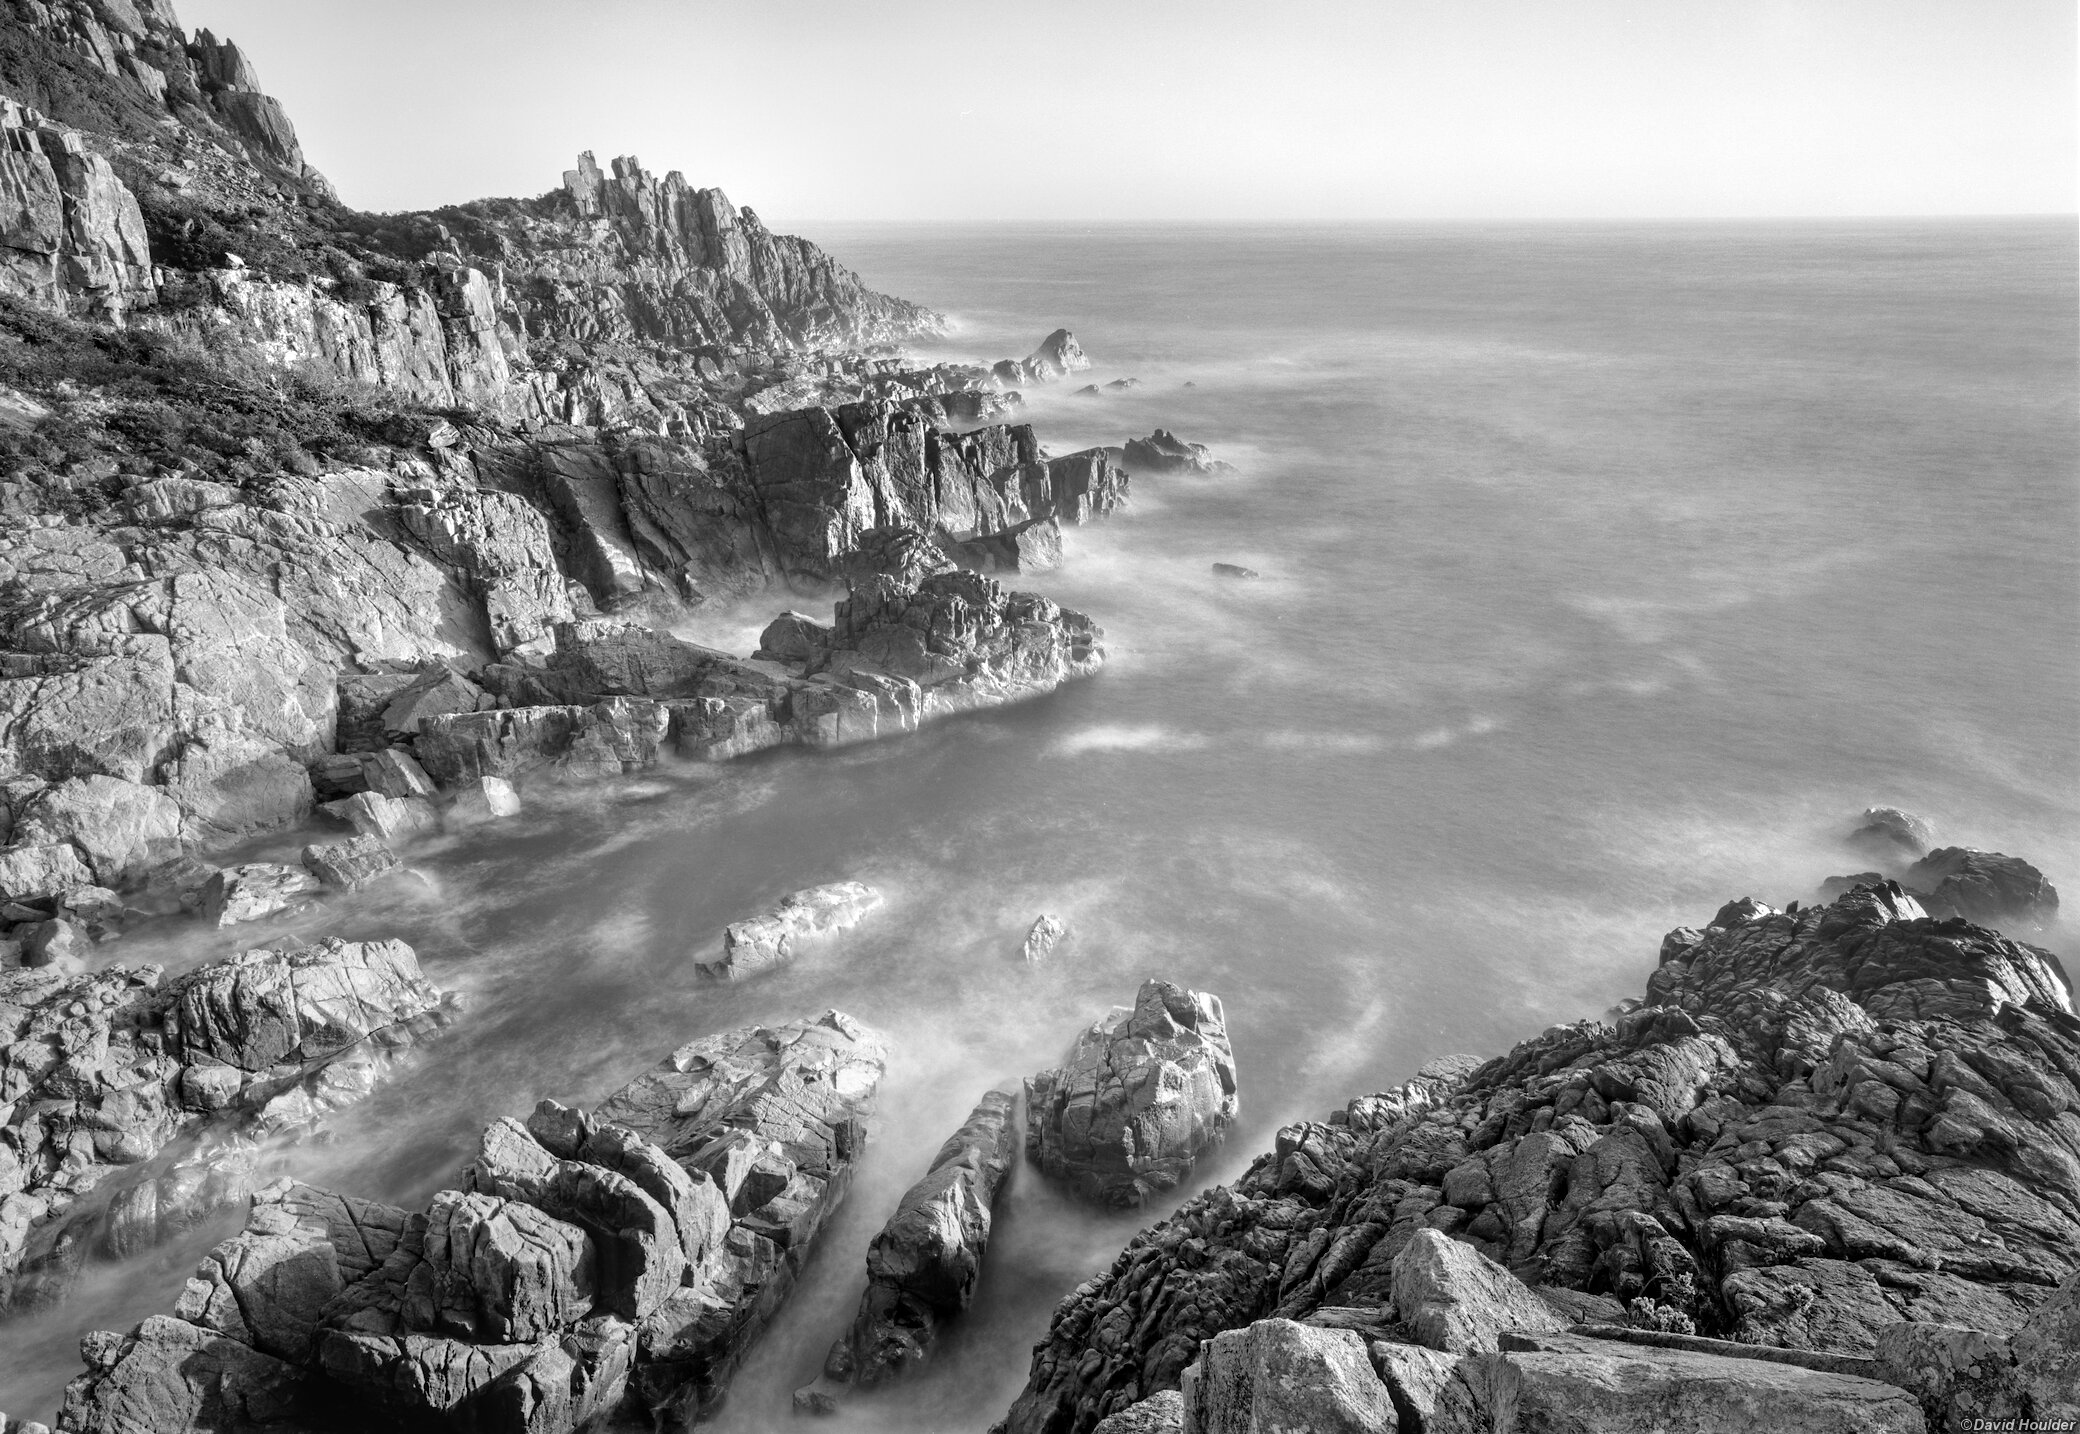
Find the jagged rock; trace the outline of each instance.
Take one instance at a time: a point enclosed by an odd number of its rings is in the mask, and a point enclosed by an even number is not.
[[[851,1385],[872,1386],[915,1369],[927,1358],[942,1322],[967,1308],[973,1297],[990,1235],[992,1207],[1012,1168],[1016,1097],[1008,1091],[991,1091],[936,1154],[926,1175],[904,1194],[895,1213],[870,1244],[867,1256],[868,1285],[850,1330],[833,1345],[823,1366],[823,1378],[794,1394],[796,1408],[826,1413],[842,1390]]]
[[[1835,876],[1824,879],[1819,888],[1819,897],[1823,904],[1830,903],[1846,893],[1862,886],[1883,887],[1889,879],[1880,872],[1863,872],[1845,876]]]
[[[1014,388],[1024,384],[1045,383],[1061,379],[1071,373],[1088,369],[1092,365],[1069,330],[1058,329],[1046,337],[1035,351],[1024,360],[1002,359],[991,368],[992,377],[1003,388]]]
[[[2012,1340],[2016,1384],[2031,1415],[2039,1421],[2080,1420],[2080,1272],[2068,1277],[2058,1291],[2032,1314]]]
[[[73,976],[54,970],[0,971],[0,1309],[31,1307],[61,1298],[90,1252],[137,1253],[249,1190],[259,1137],[298,1131],[369,1092],[390,1050],[404,1047],[438,1011],[442,996],[421,976],[411,949],[399,943],[332,943],[247,953],[166,982],[157,967],[105,969]]]
[[[68,890],[93,883],[93,873],[81,858],[77,849],[69,844],[43,844],[23,843],[0,852],[0,895],[13,902],[34,901],[56,896]]]
[[[1397,1316],[1417,1341],[1432,1349],[1454,1353],[1495,1350],[1503,1332],[1563,1330],[1569,1322],[1502,1267],[1472,1247],[1429,1229],[1417,1230],[1392,1263],[1392,1296]]]
[[[1875,807],[1866,810],[1847,839],[1849,844],[1879,859],[1894,863],[1916,862],[1929,851],[1935,840],[1933,827],[1921,818],[1896,808]]]
[[[1044,914],[1035,920],[1022,945],[1021,958],[1029,965],[1039,965],[1050,957],[1066,933],[1066,923],[1058,916]]]
[[[217,871],[203,888],[201,912],[204,918],[219,927],[248,922],[288,910],[304,898],[320,891],[319,879],[307,872],[272,863],[249,863]]]
[[[1177,1390],[1160,1392],[1110,1416],[1095,1427],[1093,1434],[1182,1434],[1184,1417],[1183,1397]]]
[[[1302,1319],[1323,1306],[1374,1306],[1391,1298],[1395,1259],[1425,1230],[1451,1234],[1538,1287],[1616,1298],[1660,1321],[1687,1320],[1703,1335],[1860,1358],[1900,1319],[2014,1335],[2074,1271],[2080,1237],[2080,1161],[2065,1128],[2080,1099],[2080,1030],[2051,955],[1955,918],[1935,919],[1891,883],[1793,912],[1735,903],[1704,929],[1672,935],[1647,985],[1653,1004],[1602,1020],[1558,1025],[1486,1065],[1452,1064],[1318,1121],[1291,1125],[1238,1182],[1188,1201],[1059,1306],[1007,1423],[1008,1434],[1082,1434],[1108,1414],[1178,1380],[1202,1339],[1273,1316]]]
[[[1913,1395],[1889,1383],[1770,1362],[1626,1345],[1569,1335],[1546,1335],[1535,1340],[1538,1349],[1476,1355],[1461,1366],[1466,1400],[1447,1399],[1425,1427],[1440,1434],[1527,1434],[1534,1430],[1591,1428],[1616,1434],[1657,1434],[1677,1430],[1708,1434],[1765,1428],[1836,1434],[1883,1430],[1883,1434],[1923,1434],[1923,1414]]]
[[[1901,878],[1903,885],[1918,894],[1927,911],[1936,916],[1959,915],[1979,924],[2036,928],[2054,924],[2058,914],[2058,893],[2039,870],[2023,859],[1965,848],[1949,847],[1932,851],[1913,864]]]
[[[769,911],[751,919],[729,925],[723,933],[721,957],[699,964],[704,973],[735,979],[781,964],[792,958],[798,940],[852,928],[883,902],[879,892],[861,882],[840,882],[791,893]]]
[[[1214,562],[1211,567],[1214,575],[1233,579],[1248,580],[1258,579],[1262,576],[1258,571],[1244,566],[1222,562]]]
[[[517,815],[521,809],[521,802],[511,783],[502,778],[493,776],[479,776],[463,783],[443,816],[449,825],[478,824]]]
[[[1138,1205],[1181,1182],[1201,1154],[1222,1141],[1238,1110],[1236,1075],[1219,998],[1152,979],[1141,986],[1132,1010],[1121,1010],[1082,1033],[1065,1067],[1040,1073],[1026,1081],[1027,1154],[1051,1178],[1063,1180],[1077,1196],[1107,1205]]]
[[[363,776],[364,790],[394,799],[431,798],[437,789],[414,756],[401,748],[387,748],[378,753],[358,755],[358,762]]]
[[[345,841],[305,846],[301,858],[308,872],[325,886],[351,890],[359,889],[398,869],[400,863],[395,853],[377,837],[366,835],[358,835]]]
[[[1207,445],[1185,442],[1167,430],[1158,428],[1146,439],[1131,439],[1125,444],[1123,461],[1129,472],[1202,476],[1232,471],[1232,465],[1212,458]]]
[[[104,158],[87,148],[80,133],[52,124],[35,111],[9,98],[0,102],[0,179],[7,198],[0,205],[0,226],[8,239],[0,258],[0,288],[58,312],[77,310],[120,320],[127,309],[151,305],[156,296],[145,223],[136,199]]]
[[[1395,1406],[1368,1357],[1364,1340],[1351,1331],[1313,1328],[1286,1320],[1269,1320],[1221,1333],[1205,1345],[1197,1362],[1184,1371],[1182,1392],[1183,1428],[1193,1434],[1282,1434],[1299,1429],[1314,1434],[1369,1434],[1398,1427]]]

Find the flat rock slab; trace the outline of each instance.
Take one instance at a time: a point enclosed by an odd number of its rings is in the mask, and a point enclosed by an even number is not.
[[[776,966],[792,958],[800,940],[848,929],[858,924],[871,911],[883,903],[881,893],[861,882],[841,882],[802,890],[787,896],[769,912],[725,928],[721,957],[699,964],[705,974],[735,979]]]
[[[1462,1367],[1467,1399],[1446,1398],[1426,1425],[1427,1434],[1523,1434],[1553,1430],[1594,1430],[1601,1434],[1726,1434],[1754,1430],[1782,1430],[1805,1434],[1923,1434],[1926,1422],[1915,1396],[1892,1384],[1773,1363],[1674,1350],[1636,1348],[1579,1336],[1541,1337],[1541,1351],[1474,1355]]]

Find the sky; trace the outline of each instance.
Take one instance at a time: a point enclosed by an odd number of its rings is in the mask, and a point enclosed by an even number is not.
[[[385,211],[550,190],[584,148],[720,187],[774,224],[808,220],[1307,220],[1896,215],[2072,212],[2076,206],[2076,10],[2073,0],[1206,0],[1030,0],[1012,4],[911,0],[177,0],[183,23],[237,40],[297,125],[308,156],[356,207]]]

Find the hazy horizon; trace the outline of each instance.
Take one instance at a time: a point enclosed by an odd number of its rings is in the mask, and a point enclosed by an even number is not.
[[[2065,3],[1845,0],[1819,8],[1776,0],[1739,8],[1639,0],[1476,0],[1367,7],[1144,4],[1124,12],[1078,0],[1035,10],[969,10],[934,0],[873,10],[818,0],[749,7],[606,0],[578,11],[550,0],[453,0],[436,8],[393,0],[176,0],[183,24],[236,40],[297,124],[308,155],[353,206],[386,212],[550,190],[583,149],[722,188],[774,224],[949,222],[1306,222],[1905,218],[2071,214],[2076,208],[2076,9]]]

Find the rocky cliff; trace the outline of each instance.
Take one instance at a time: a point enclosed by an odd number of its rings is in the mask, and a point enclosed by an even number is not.
[[[1178,1384],[1208,1339],[1269,1319],[1355,1322],[1430,1344],[1396,1264],[1419,1238],[1468,1247],[1530,1285],[1556,1325],[1597,1320],[1797,1352],[1869,1359],[1902,1323],[1976,1331],[1997,1342],[2018,1334],[2080,1265],[2080,1021],[2054,957],[1956,917],[1935,919],[1889,882],[1802,911],[1731,902],[1705,929],[1673,932],[1641,1002],[1606,1019],[1557,1026],[1494,1061],[1441,1061],[1405,1085],[1287,1129],[1239,1182],[1203,1194],[1132,1240],[1114,1264],[1059,1305],[1006,1427],[1012,1434],[1072,1434]],[[1441,1428],[1632,1427],[1607,1403],[1608,1423],[1519,1426],[1491,1413]]]

